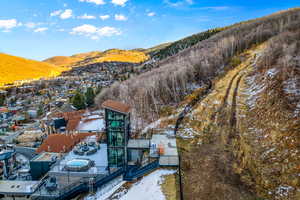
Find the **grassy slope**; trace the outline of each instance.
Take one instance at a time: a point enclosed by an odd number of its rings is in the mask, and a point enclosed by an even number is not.
[[[263,199],[298,200],[300,196],[299,189],[299,180],[296,175],[300,172],[299,135],[299,115],[298,108],[300,95],[296,92],[290,93],[297,90],[290,90],[286,91],[285,87],[292,87],[287,85],[288,80],[297,80],[300,74],[296,67],[293,73],[290,65],[286,70],[282,64],[262,66],[262,57],[271,57],[267,52],[274,50],[274,45],[265,43],[244,52],[233,59],[231,69],[226,74],[215,81],[213,91],[196,105],[191,115],[185,118],[183,125],[179,131],[179,135],[186,136],[193,134],[193,138],[187,139],[178,138],[178,145],[181,152],[183,176],[183,191],[186,199],[221,199],[235,200],[243,199],[250,200]],[[293,51],[297,55],[297,50],[281,41],[277,41],[276,58],[280,60],[278,49],[282,49],[282,57]],[[165,128],[175,124],[176,117],[161,122],[160,128]],[[296,35],[282,35],[283,41],[286,37],[290,43],[296,39]],[[184,100],[183,105],[190,101],[196,94],[191,94]]]
[[[52,57],[43,61],[44,62],[58,66],[60,66],[69,65],[77,62],[81,60],[80,58],[71,57],[65,56],[54,56],[56,57]]]
[[[12,83],[12,82],[17,80],[36,79],[44,77],[47,77],[59,75],[63,70],[62,68],[52,65],[45,63],[14,56],[9,55],[1,53],[0,54],[0,85],[2,85],[8,83]]]
[[[79,66],[86,65],[94,63],[109,62],[121,62],[138,63],[146,61],[149,57],[143,52],[134,50],[127,50],[111,49],[103,52],[99,52],[95,51],[86,53],[77,54],[69,57],[65,56],[58,56],[54,57],[44,60],[44,62],[60,66]]]

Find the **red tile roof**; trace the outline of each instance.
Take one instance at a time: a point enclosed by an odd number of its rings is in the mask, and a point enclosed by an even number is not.
[[[60,113],[56,113],[55,112],[54,117],[60,118],[64,118],[67,122],[66,130],[68,131],[72,131],[76,130],[76,129],[82,118],[82,115],[87,111],[83,110],[79,110],[79,111],[68,112]]]
[[[84,110],[78,110],[80,111],[68,112],[61,113],[57,113],[53,116],[60,118],[64,118],[66,120],[77,118],[82,116],[86,111]]]
[[[78,118],[69,119],[67,123],[66,130],[69,131],[73,131],[77,129],[77,127],[79,124],[81,120],[81,117],[76,117]]]
[[[53,134],[48,136],[47,139],[45,139],[41,146],[36,150],[37,153],[46,152],[66,153],[72,150],[73,147],[81,141],[85,139],[86,137],[91,136],[96,134],[94,133],[81,133],[77,134]]]
[[[131,107],[128,105],[117,101],[109,100],[108,100],[106,101],[102,104],[103,109],[104,108],[110,109],[112,110],[123,113],[128,113],[130,111]]]

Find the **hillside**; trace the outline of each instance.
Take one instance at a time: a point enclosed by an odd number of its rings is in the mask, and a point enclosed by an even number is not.
[[[4,84],[11,83],[18,80],[37,79],[44,77],[51,77],[59,75],[63,70],[62,68],[52,65],[45,63],[27,59],[19,57],[8,55],[9,54],[0,53],[0,86],[3,86]]]
[[[115,62],[136,63],[140,63],[145,61],[149,59],[148,55],[142,52],[143,51],[131,50],[110,49],[110,50],[105,51],[103,52],[99,52],[95,51],[86,53],[76,54],[72,56],[56,56],[45,60],[43,61],[54,65],[61,66],[83,66],[92,64],[96,63],[109,62]]]
[[[207,39],[217,33],[221,31],[227,29],[225,28],[215,28],[217,29],[212,29],[207,31],[192,35],[177,41],[170,43],[163,44],[149,49],[146,51],[150,56],[150,57],[156,61],[158,61],[174,55],[183,50],[193,46],[194,45],[203,40]]]
[[[144,52],[147,54],[152,54],[150,53],[155,52],[165,48],[172,44],[174,42],[170,42],[166,43],[163,43],[146,49],[136,49],[136,50]]]
[[[77,62],[81,60],[82,59],[74,57],[62,56],[54,56],[56,57],[52,57],[45,60],[42,62],[45,62],[53,65],[60,66],[70,65]]]
[[[179,125],[177,142],[180,148],[183,183],[183,194],[185,199],[222,200],[238,200],[242,199],[253,200],[261,199],[296,200],[300,199],[300,184],[299,180],[300,168],[300,139],[299,135],[300,113],[300,42],[300,9],[296,8],[231,26],[185,49],[154,63],[152,70],[122,82],[102,91],[97,100],[99,104],[106,99],[118,99],[132,105],[136,128],[142,128],[150,122],[154,122],[152,127],[172,129]],[[176,124],[178,116],[184,117],[181,124]]]

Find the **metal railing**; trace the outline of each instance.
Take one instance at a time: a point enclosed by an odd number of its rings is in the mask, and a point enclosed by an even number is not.
[[[128,181],[132,181],[133,180],[141,177],[151,171],[159,167],[159,163],[158,160],[156,160],[152,162],[145,166],[140,168],[136,168],[134,167],[125,174],[124,179],[124,180]]]

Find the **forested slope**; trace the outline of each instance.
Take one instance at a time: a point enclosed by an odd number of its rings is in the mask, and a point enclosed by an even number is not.
[[[300,134],[300,22],[300,9],[296,8],[281,12],[255,20],[235,25],[195,45],[156,63],[156,67],[150,71],[130,79],[124,82],[115,84],[101,93],[97,99],[99,103],[108,98],[118,99],[133,106],[134,122],[140,125],[142,119],[147,122],[159,119],[154,125],[158,128],[174,129],[177,118],[184,106],[196,100],[197,104],[192,109],[191,113],[187,114],[179,128],[177,140],[181,156],[181,160],[183,183],[183,194],[185,199],[220,200],[260,200],[300,200]],[[209,80],[213,81],[212,88],[207,95],[201,96],[202,92]]]
[[[230,61],[236,54],[240,53],[254,45],[266,41],[280,33],[297,29],[300,23],[300,13],[299,9],[293,9],[255,20],[237,25],[220,32],[206,40],[200,42],[190,48],[184,50],[173,56],[167,58],[155,63],[156,67],[148,72],[132,78],[124,82],[115,84],[108,89],[103,91],[98,97],[99,103],[108,98],[118,99],[129,103],[142,118],[147,118],[151,119],[158,116],[161,105],[166,105],[172,103],[178,103],[188,94],[192,92],[195,87],[200,86],[203,81],[208,78],[212,79],[226,72],[230,67]]]

